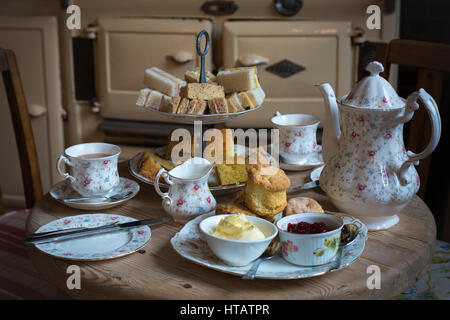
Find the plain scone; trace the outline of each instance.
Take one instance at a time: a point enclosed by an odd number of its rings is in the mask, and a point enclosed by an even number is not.
[[[249,178],[248,179],[245,190],[245,205],[252,211],[263,217],[271,217],[281,212],[285,209],[287,202],[286,190],[290,187],[290,181],[284,171],[278,168],[261,165],[248,165],[247,168]],[[263,174],[268,172],[272,174]]]

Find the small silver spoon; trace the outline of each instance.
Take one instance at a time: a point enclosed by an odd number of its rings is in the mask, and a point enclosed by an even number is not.
[[[339,247],[336,255],[337,257],[335,261],[335,266],[329,270],[339,269],[341,265],[341,261],[343,253],[343,249],[353,243],[358,235],[360,230],[359,226],[353,223],[349,224],[347,224],[343,226],[341,233],[341,237]]]
[[[86,197],[74,198],[62,199],[64,203],[65,202],[71,202],[88,201],[92,202],[105,201],[118,201],[124,199],[125,199],[131,195],[132,193],[131,191],[126,194],[115,195],[111,196],[97,197]]]
[[[251,267],[247,272],[246,274],[242,276],[242,279],[250,280],[254,279],[258,269],[259,265],[264,261],[270,260],[271,259],[280,252],[281,248],[281,245],[278,237],[274,238],[265,251],[261,257],[254,261]]]

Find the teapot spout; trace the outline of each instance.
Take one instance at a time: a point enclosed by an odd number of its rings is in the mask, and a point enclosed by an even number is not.
[[[317,86],[323,97],[325,102],[325,120],[323,124],[323,134],[322,138],[323,156],[325,164],[337,151],[337,147],[341,132],[340,128],[339,119],[339,112],[336,98],[333,90],[329,83],[324,83],[315,85]]]

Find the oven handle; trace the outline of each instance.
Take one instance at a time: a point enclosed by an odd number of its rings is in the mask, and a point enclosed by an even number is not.
[[[242,66],[250,67],[248,66],[255,66],[259,65],[268,64],[269,63],[269,59],[266,57],[256,54],[252,54],[254,53],[250,54],[244,55],[238,58],[239,62]]]
[[[189,62],[193,60],[194,57],[193,54],[184,50],[180,50],[176,52],[167,56],[174,61],[180,64],[184,64]]]

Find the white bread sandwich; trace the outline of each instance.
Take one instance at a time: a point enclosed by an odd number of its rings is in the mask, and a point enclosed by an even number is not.
[[[186,85],[186,82],[160,69],[156,67],[153,67],[145,70],[144,79],[144,83],[147,87],[158,91],[169,96],[179,96],[180,88]]]
[[[244,67],[240,68],[233,68],[220,71],[217,75],[217,79],[218,83],[224,87],[225,93],[240,92],[247,91],[259,87],[259,83],[257,75],[256,67]]]

